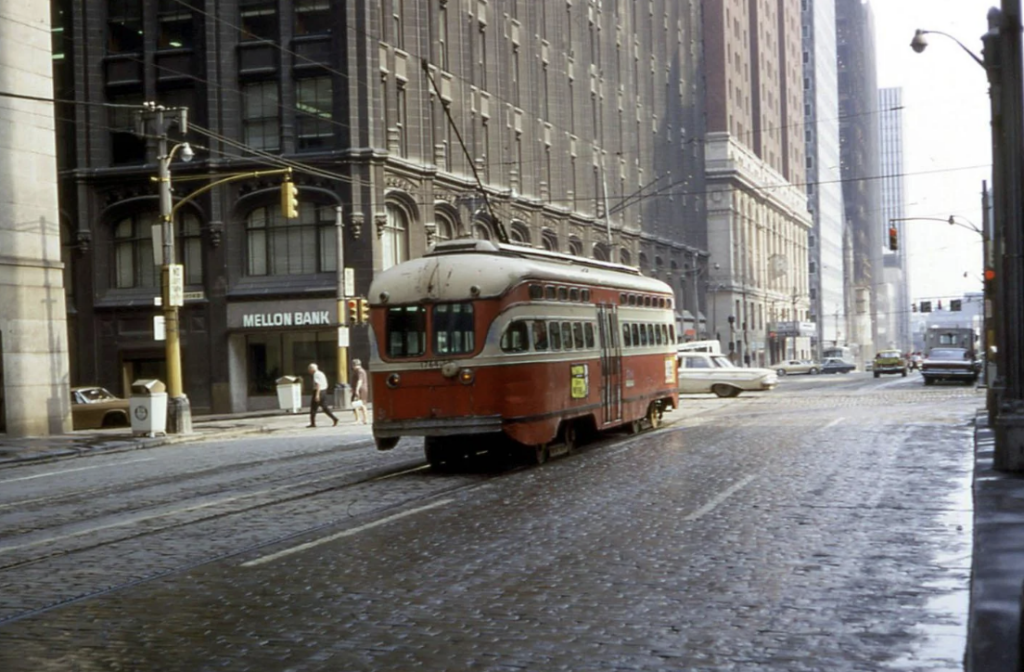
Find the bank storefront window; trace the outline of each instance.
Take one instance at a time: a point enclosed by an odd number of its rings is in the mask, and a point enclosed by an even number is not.
[[[247,334],[246,339],[249,396],[276,395],[276,380],[285,375],[303,377],[303,392],[308,393],[308,381],[306,377],[308,365],[315,362],[327,374],[331,387],[336,383],[337,363],[337,335],[334,330],[285,333]]]

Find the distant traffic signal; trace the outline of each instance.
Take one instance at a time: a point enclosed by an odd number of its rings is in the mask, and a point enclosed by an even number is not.
[[[950,311],[961,311],[962,307],[962,300],[958,299],[954,299],[950,301]]]
[[[349,324],[357,324],[359,321],[359,299],[347,299],[348,321]]]
[[[890,226],[888,230],[889,242],[889,249],[892,251],[898,251],[898,232],[896,226]]]
[[[361,323],[368,323],[370,318],[369,310],[370,310],[369,304],[367,299],[359,299],[359,315]]]
[[[923,313],[928,313],[932,312],[932,307],[930,301],[921,301],[920,311]]]

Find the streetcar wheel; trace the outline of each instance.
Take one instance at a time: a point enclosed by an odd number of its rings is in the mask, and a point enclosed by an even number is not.
[[[431,468],[435,470],[441,470],[446,466],[449,461],[447,458],[448,454],[441,442],[432,437],[426,437],[424,441],[424,449],[425,457]]]
[[[647,419],[652,429],[657,429],[661,423],[662,413],[660,404],[656,402],[652,402],[648,410]]]
[[[550,452],[547,444],[539,444],[534,447],[534,460],[536,465],[541,465],[547,462],[550,457]]]
[[[400,439],[399,437],[380,437],[375,439],[375,444],[378,451],[385,451],[392,450],[398,443]]]
[[[577,433],[575,424],[571,422],[565,424],[563,431],[563,442],[566,448],[566,452],[570,454],[574,452],[577,444]]]
[[[628,426],[628,430],[631,435],[636,435],[640,433],[643,429],[642,420],[632,420]]]

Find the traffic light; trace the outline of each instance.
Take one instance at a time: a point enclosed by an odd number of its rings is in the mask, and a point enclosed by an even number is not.
[[[370,309],[369,304],[367,299],[359,299],[359,317],[361,323],[368,323],[370,318]]]
[[[918,305],[915,303],[914,303],[911,304],[913,314],[914,313],[918,312]]]
[[[920,312],[924,313],[928,313],[932,312],[931,301],[921,301]]]
[[[358,299],[347,299],[348,319],[348,324],[357,324],[359,321],[360,312]]]
[[[892,251],[898,251],[898,234],[896,226],[890,226],[888,230],[889,242],[889,249]]]
[[[959,299],[954,299],[950,301],[950,311],[962,311],[962,301]]]
[[[294,219],[298,218],[298,190],[296,186],[290,179],[286,179],[281,186],[281,207],[282,215],[288,219]]]

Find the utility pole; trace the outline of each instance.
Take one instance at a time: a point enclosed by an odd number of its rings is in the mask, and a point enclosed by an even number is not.
[[[156,136],[158,149],[158,173],[157,177],[160,215],[160,237],[162,241],[162,252],[159,257],[161,269],[162,304],[164,316],[166,369],[168,398],[167,419],[167,432],[177,434],[191,434],[192,426],[190,403],[183,389],[181,363],[180,330],[178,308],[183,305],[184,281],[183,267],[175,262],[175,239],[170,164],[176,151],[181,150],[183,159],[188,162],[192,157],[192,151],[188,144],[183,142],[168,149],[167,130],[175,124],[183,136],[188,132],[188,108],[175,108],[167,109],[154,103],[146,103],[144,110],[139,113],[139,127],[143,135]]]
[[[337,367],[337,381],[335,391],[335,407],[339,410],[351,410],[350,387],[348,381],[348,361],[347,352],[349,345],[350,331],[346,306],[347,293],[346,289],[347,271],[344,262],[344,239],[343,210],[341,206],[336,207],[337,292],[338,340]]]

